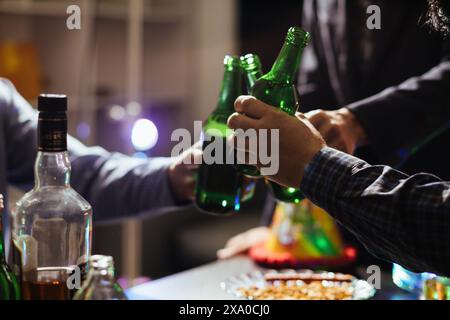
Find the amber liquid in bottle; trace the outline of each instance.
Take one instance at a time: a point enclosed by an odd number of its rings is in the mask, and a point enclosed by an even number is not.
[[[37,270],[37,278],[38,280],[34,282],[25,280],[22,283],[22,293],[23,299],[32,300],[71,300],[75,292],[75,291],[68,288],[66,280],[68,274],[73,270],[60,268],[41,268]],[[28,278],[26,274],[24,278]]]

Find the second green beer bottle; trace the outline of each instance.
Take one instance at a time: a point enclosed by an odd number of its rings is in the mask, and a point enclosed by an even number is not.
[[[238,57],[230,56],[227,55],[224,60],[224,75],[218,101],[216,108],[208,118],[203,128],[203,161],[199,169],[195,194],[195,200],[196,204],[201,210],[218,215],[228,214],[239,211],[241,203],[242,182],[242,175],[233,167],[234,151],[226,142],[227,136],[232,134],[227,125],[228,118],[234,111],[234,103],[237,97],[242,94],[242,85],[243,71]],[[206,157],[211,156],[218,159],[216,152],[220,152],[221,163],[206,163]],[[217,150],[216,146],[221,146],[221,150]]]
[[[245,74],[247,93],[251,95],[252,88],[258,79],[263,75],[262,70],[262,66],[260,60],[258,56],[254,54],[247,54],[241,57],[241,63],[244,70]],[[256,166],[244,164],[237,164],[236,166],[237,170],[243,174],[248,177],[257,178],[261,177],[259,171]]]
[[[284,44],[271,70],[256,81],[252,88],[252,95],[258,99],[272,106],[276,107],[293,116],[295,115],[297,104],[296,98],[293,89],[295,75],[299,67],[303,50],[308,43],[310,37],[309,33],[298,27],[291,27],[288,31]],[[304,197],[299,189],[284,187],[270,181],[270,186],[276,199],[280,201],[299,203]]]

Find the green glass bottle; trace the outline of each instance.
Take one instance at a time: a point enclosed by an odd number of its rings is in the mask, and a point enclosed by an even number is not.
[[[246,86],[249,93],[251,90],[254,85],[259,78],[263,76],[262,69],[262,65],[259,56],[255,54],[247,54],[241,57],[241,63],[245,73],[246,82]]]
[[[284,44],[271,70],[256,81],[252,88],[252,95],[258,99],[268,104],[279,108],[290,115],[294,116],[298,106],[296,97],[292,88],[294,84],[294,78],[299,67],[303,50],[308,43],[310,34],[299,27],[291,27],[288,31]],[[299,203],[304,197],[299,189],[284,187],[272,182],[269,182],[271,188],[276,199],[280,201]]]
[[[241,57],[241,63],[245,73],[246,85],[248,94],[252,94],[251,93],[252,88],[258,79],[263,75],[262,70],[262,66],[259,57],[255,54],[247,54]],[[259,171],[256,167],[252,165],[242,164],[237,164],[236,166],[237,170],[246,176],[252,178],[260,178],[261,176]]]
[[[3,226],[2,221],[3,216],[2,214],[3,204],[2,197],[0,194],[0,300],[20,300],[20,287],[16,277],[9,267],[6,261],[4,250]]]
[[[220,215],[229,214],[239,211],[241,202],[242,184],[242,176],[234,167],[234,150],[226,144],[226,139],[232,132],[227,125],[227,119],[234,111],[234,103],[237,97],[242,94],[242,86],[243,72],[239,57],[231,56],[227,55],[224,60],[224,75],[218,101],[216,108],[208,118],[203,128],[202,136],[203,160],[198,172],[195,198],[197,207],[206,212]],[[221,160],[221,163],[206,161],[208,156]],[[220,154],[216,153],[221,150]]]

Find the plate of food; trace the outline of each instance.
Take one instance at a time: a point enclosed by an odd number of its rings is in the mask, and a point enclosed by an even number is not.
[[[319,271],[321,272],[317,272],[310,270],[288,270],[278,270],[256,271],[229,277],[220,284],[223,290],[236,297],[251,300],[365,300],[373,297],[376,291],[374,287],[364,280],[359,279],[351,275],[347,274]]]

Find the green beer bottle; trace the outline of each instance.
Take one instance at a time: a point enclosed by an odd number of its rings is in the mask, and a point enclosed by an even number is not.
[[[241,63],[245,73],[246,85],[248,94],[252,94],[251,93],[252,88],[258,79],[263,75],[262,68],[260,60],[258,56],[254,54],[248,54],[241,57]],[[237,164],[236,167],[241,173],[248,177],[257,178],[261,177],[259,171],[256,167],[252,165],[242,164]]]
[[[298,105],[296,99],[293,89],[294,79],[299,66],[303,50],[308,43],[310,34],[299,27],[291,27],[288,31],[284,44],[271,70],[256,81],[252,88],[252,95],[258,99],[268,104],[279,108],[290,115],[294,116]],[[304,197],[299,189],[284,187],[270,181],[270,186],[276,199],[280,201],[299,203]]]
[[[4,250],[3,226],[2,222],[3,214],[2,216],[3,204],[3,199],[1,194],[0,197],[0,300],[20,300],[20,287],[17,279],[9,267],[6,261]]]
[[[232,132],[227,125],[227,119],[234,111],[234,103],[237,97],[243,93],[242,88],[243,70],[238,57],[227,55],[224,60],[224,75],[218,101],[216,108],[208,118],[203,128],[202,136],[203,161],[198,172],[195,198],[197,207],[206,212],[221,215],[228,214],[239,211],[240,207],[242,190],[242,176],[234,167],[234,150],[226,144],[226,139]],[[207,160],[207,156],[216,159],[220,158],[221,162]]]
[[[263,76],[262,69],[262,65],[259,56],[255,54],[247,54],[241,57],[241,63],[245,73],[246,83],[247,88],[248,92],[251,92],[251,90],[254,85],[259,78]]]

